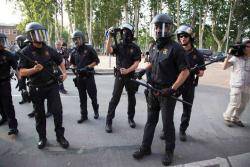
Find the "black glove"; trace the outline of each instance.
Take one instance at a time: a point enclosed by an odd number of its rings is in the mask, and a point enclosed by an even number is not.
[[[142,79],[142,76],[146,73],[146,69],[142,69],[137,72],[135,72],[134,77],[136,79]]]
[[[165,88],[161,90],[161,95],[164,96],[170,96],[172,95],[177,91],[171,88]]]
[[[200,70],[201,69],[197,66],[199,65],[195,65],[194,67],[190,69],[190,73],[193,74],[194,74],[198,75]]]

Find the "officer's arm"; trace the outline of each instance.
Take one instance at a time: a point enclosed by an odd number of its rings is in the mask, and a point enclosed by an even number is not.
[[[106,53],[108,54],[112,54],[113,52],[113,48],[111,46],[112,42],[112,38],[111,35],[109,35],[107,40],[106,43]]]
[[[62,80],[64,81],[67,77],[67,75],[65,65],[63,61],[62,61],[60,65],[59,66],[62,72]]]
[[[132,65],[126,70],[128,70],[128,74],[129,73],[136,70],[137,69],[140,62],[139,60],[137,61],[136,61],[132,64],[134,65]]]
[[[94,68],[95,65],[96,67],[97,63],[96,62],[92,62],[92,63],[88,65],[88,67],[93,68]]]
[[[186,68],[182,70],[178,76],[177,80],[175,82],[172,86],[172,89],[177,90],[185,81],[188,77],[190,72],[188,72],[190,71]]]
[[[43,66],[39,64],[36,65],[32,68],[26,69],[28,68],[20,68],[19,72],[21,77],[31,76],[32,75],[42,70]]]

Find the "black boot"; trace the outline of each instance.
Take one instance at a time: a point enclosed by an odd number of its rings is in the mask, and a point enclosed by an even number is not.
[[[69,147],[69,143],[65,138],[64,136],[60,136],[62,137],[57,137],[57,141],[62,147],[66,149],[67,148]]]
[[[86,116],[81,116],[81,118],[76,122],[79,124],[83,123],[84,121],[88,120],[88,117]]]
[[[37,145],[38,149],[42,149],[46,146],[47,140],[46,138],[41,138],[43,139],[40,139]]]
[[[163,157],[162,160],[162,164],[165,166],[167,166],[171,164],[173,160],[173,153],[169,151],[167,151]]]
[[[179,133],[179,137],[180,141],[186,142],[185,141],[187,140],[185,131],[180,131]]]
[[[151,153],[151,148],[141,146],[139,149],[138,151],[137,149],[137,151],[133,153],[133,158],[137,159],[137,160],[142,158],[147,155],[150,155]]]
[[[28,114],[29,119],[30,118],[33,118],[35,115],[35,111],[32,111],[32,112]]]
[[[112,133],[112,121],[106,121],[106,125],[105,130],[107,133]]]
[[[6,123],[7,122],[7,118],[3,117],[0,121],[0,126]]]
[[[98,119],[99,117],[99,113],[100,112],[96,111],[94,113],[94,119]]]
[[[93,105],[94,113],[94,119],[98,119],[99,117],[99,104],[98,104],[94,107]]]
[[[9,130],[8,135],[17,135],[19,131],[17,130],[19,129],[10,129],[10,132]]]
[[[136,124],[133,119],[128,119],[128,122],[131,128],[135,128],[136,126]]]

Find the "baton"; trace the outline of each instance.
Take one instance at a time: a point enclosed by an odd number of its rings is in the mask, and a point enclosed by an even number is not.
[[[157,89],[152,86],[152,85],[141,82],[135,79],[131,79],[131,81],[132,81],[147,88],[157,92],[163,93],[162,90]],[[191,106],[192,106],[192,104],[186,101],[180,99],[176,97],[171,95],[170,97],[178,101],[188,105]]]

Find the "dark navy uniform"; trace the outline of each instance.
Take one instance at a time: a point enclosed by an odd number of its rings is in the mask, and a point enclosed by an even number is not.
[[[57,138],[63,137],[64,133],[64,127],[62,127],[62,105],[59,93],[58,84],[57,80],[53,77],[46,71],[53,73],[53,67],[54,63],[59,66],[62,62],[62,57],[52,48],[44,44],[43,44],[42,48],[36,48],[32,45],[25,47],[21,52],[22,56],[19,64],[19,68],[24,68],[29,69],[34,67],[34,63],[30,61],[26,58],[24,56],[26,56],[30,59],[39,63],[43,65],[45,69],[28,77],[30,78],[30,86],[31,87],[30,94],[32,98],[34,105],[35,109],[36,129],[39,135],[39,139],[46,139],[46,121],[44,103],[45,99],[47,99],[48,103],[52,104],[50,107],[51,111],[53,114],[54,118],[55,130]]]
[[[185,58],[185,52],[183,48],[177,43],[173,41],[167,43],[164,48],[160,52],[157,48],[151,57],[152,70],[151,77],[152,78],[151,83],[154,87],[158,89],[162,89],[171,87],[176,80],[180,72],[185,69],[188,68],[188,64]],[[145,148],[150,148],[151,146],[154,134],[155,128],[158,122],[160,109],[162,112],[163,128],[166,134],[166,143],[165,150],[168,151],[173,152],[175,148],[175,129],[173,119],[175,106],[177,101],[169,96],[166,97],[162,96],[157,96],[150,90],[147,98],[148,106],[148,117],[147,122],[145,126],[143,140],[141,145]]]
[[[18,81],[18,90],[21,91],[22,100],[18,103],[21,104],[23,104],[27,102],[30,102],[31,101],[29,95],[29,93],[27,89],[27,83],[26,85],[27,81],[27,77],[21,77]],[[19,49],[15,54],[15,56],[19,61],[20,57],[20,53],[21,49]]]
[[[195,92],[195,88],[198,84],[198,80],[199,78],[196,74],[194,70],[193,72],[191,72],[189,76],[183,85],[181,91],[182,99],[192,104],[193,104],[194,96]],[[190,67],[191,69],[195,67],[196,66],[200,66],[204,64],[204,59],[202,55],[197,49],[193,48],[188,54],[187,57],[188,63],[189,61]],[[189,125],[189,122],[191,114],[192,106],[188,105],[187,105],[183,103],[183,113],[181,118],[180,131],[184,133]],[[204,70],[207,68],[203,67],[201,68],[198,69],[200,70]]]
[[[11,92],[11,87],[10,78],[11,80],[10,70],[11,66],[15,71],[17,68],[17,63],[15,57],[14,59],[14,55],[11,54],[11,52],[4,50],[0,50],[0,113],[2,117],[2,120],[4,120],[8,119],[9,126],[10,130],[10,132],[17,132],[17,128],[18,124],[16,119],[15,116],[15,112],[12,99]]]
[[[78,74],[77,73],[78,77],[76,79],[76,84],[78,89],[80,100],[81,115],[83,120],[85,120],[88,118],[87,103],[87,92],[92,101],[92,104],[95,115],[98,114],[99,104],[98,106],[97,99],[97,90],[94,75],[93,73],[83,72]],[[97,64],[100,62],[97,54],[95,50],[90,46],[84,44],[79,47],[74,49],[74,50],[71,55],[70,62],[71,64],[75,65],[78,70],[85,68],[89,65],[94,62]],[[78,122],[81,123],[81,122],[82,121]]]
[[[116,45],[112,46],[113,50],[113,54],[116,54],[117,58],[116,57],[116,62],[115,79],[114,87],[111,100],[110,100],[109,104],[107,117],[106,122],[107,124],[111,124],[112,120],[115,116],[115,110],[120,100],[121,95],[124,87],[125,86],[128,96],[128,118],[129,120],[133,120],[135,113],[135,108],[136,102],[135,93],[136,93],[138,89],[138,85],[133,82],[130,80],[134,75],[134,71],[131,72],[125,75],[121,75],[119,69],[122,68],[128,68],[132,65],[133,65],[135,61],[140,61],[141,59],[141,51],[139,47],[134,43],[130,42],[132,43],[125,44],[123,43],[119,43],[116,48]]]

